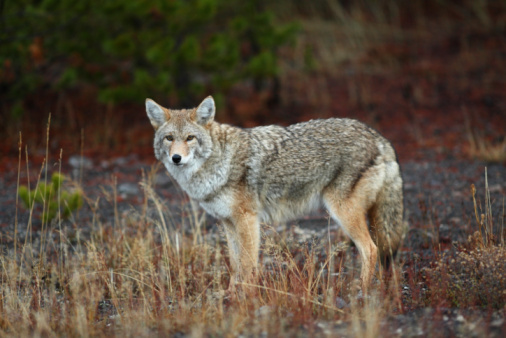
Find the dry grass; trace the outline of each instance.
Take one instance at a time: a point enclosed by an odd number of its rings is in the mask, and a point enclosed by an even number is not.
[[[204,214],[192,201],[184,202],[182,216],[174,216],[153,188],[156,169],[143,175],[140,185],[145,196],[141,207],[120,213],[117,204],[116,181],[108,194],[104,189],[104,202],[85,196],[91,215],[88,219],[73,218],[65,222],[60,218],[48,224],[42,224],[40,232],[32,232],[35,217],[33,209],[27,211],[30,215],[23,241],[18,241],[18,235],[26,224],[16,224],[13,245],[0,258],[0,336],[158,336],[181,335],[204,336],[270,335],[276,336],[309,335],[373,337],[399,331],[384,324],[401,314],[409,315],[410,309],[435,308],[449,304],[461,308],[483,307],[497,310],[505,305],[506,271],[502,229],[499,235],[493,229],[490,196],[486,194],[483,212],[477,200],[475,210],[480,232],[458,248],[452,257],[436,252],[437,259],[427,268],[416,271],[397,266],[394,273],[379,277],[370,296],[363,298],[353,292],[359,274],[355,250],[339,240],[329,227],[323,236],[311,237],[291,229],[279,233],[266,226],[263,237],[263,250],[258,280],[251,284],[242,285],[244,291],[231,298],[224,298],[222,291],[228,286],[229,274],[226,248],[221,235],[207,229]],[[49,174],[43,164],[37,181],[44,181]],[[102,217],[102,212],[113,210],[114,218]],[[80,231],[86,228],[91,231],[85,240]],[[437,327],[431,327],[426,332],[437,332]]]
[[[244,291],[231,298],[224,298],[222,291],[228,286],[229,272],[224,243],[216,233],[206,231],[204,215],[193,202],[186,202],[181,217],[174,217],[152,187],[156,169],[142,176],[140,184],[144,194],[142,206],[129,212],[120,212],[117,205],[116,180],[112,182],[112,192],[103,191],[102,201],[85,196],[91,215],[81,221],[78,216],[64,222],[60,216],[49,223],[39,222],[32,206],[27,224],[15,224],[14,244],[0,258],[0,336],[163,336],[185,334],[196,336],[274,335],[278,336],[335,332],[333,325],[336,321],[345,322],[344,333],[360,336],[376,336],[380,330],[379,323],[387,314],[398,310],[400,295],[394,290],[382,285],[370,298],[357,300],[351,289],[356,280],[354,261],[344,259],[349,245],[343,244],[333,245],[329,234],[328,241],[309,240],[294,236],[289,231],[279,234],[268,227],[264,236],[264,259],[256,283],[242,286]],[[44,161],[36,183],[44,182],[50,174]],[[91,230],[86,239],[81,235],[83,229]],[[112,213],[114,218],[102,217],[102,212]],[[49,144],[49,123],[46,140]],[[344,265],[350,274],[343,274]],[[20,229],[27,230],[22,237]],[[20,145],[20,169],[22,148]]]
[[[466,133],[468,142],[466,150],[468,157],[490,163],[501,163],[506,162],[506,136],[498,137],[492,137],[484,132],[484,127],[476,127],[478,118],[474,113],[470,117],[466,108],[464,106],[463,110],[465,121]]]
[[[442,285],[444,288],[431,288],[432,302],[446,304],[450,307],[467,308],[479,307],[487,309],[502,309],[506,304],[506,248],[501,245],[494,245],[496,243],[484,244],[481,233],[477,232],[469,237],[468,242],[458,246],[457,251],[449,255],[444,255],[436,262],[434,267],[426,270],[427,276],[430,280],[432,285]]]
[[[238,294],[236,298],[224,299],[221,291],[227,287],[229,277],[223,244],[215,234],[205,233],[203,214],[188,202],[182,219],[174,219],[152,188],[152,172],[141,181],[145,197],[144,208],[119,216],[108,223],[100,223],[100,210],[93,208],[92,224],[85,224],[93,229],[91,238],[83,240],[65,227],[54,227],[58,222],[46,225],[45,231],[29,236],[33,240],[17,244],[17,251],[12,249],[0,258],[0,283],[2,292],[0,299],[0,336],[51,336],[58,335],[81,336],[143,336],[184,334],[199,335],[290,335],[296,332],[321,332],[332,329],[328,324],[340,319],[350,323],[346,330],[357,336],[377,336],[380,320],[397,305],[390,293],[376,293],[373,297],[357,302],[354,297],[349,298],[350,288],[355,276],[344,277],[342,270],[346,245],[332,245],[315,241],[301,243],[287,233],[275,235],[271,232],[265,238],[264,250],[266,257],[257,283],[249,286],[249,295]],[[342,310],[336,306],[336,297],[343,297],[351,307]],[[75,220],[70,229],[84,226]],[[99,205],[88,199],[89,204]],[[114,200],[109,204],[114,209]]]
[[[491,0],[479,1],[468,0],[460,1],[436,1],[418,0],[409,2],[381,0],[362,0],[350,2],[327,0],[304,2],[289,0],[281,0],[268,5],[276,14],[280,21],[298,20],[301,24],[301,33],[298,38],[292,61],[299,67],[313,67],[321,71],[335,73],[342,69],[342,65],[363,56],[368,48],[390,42],[412,39],[434,38],[434,32],[440,34],[456,28],[461,29],[463,21],[469,29],[488,30],[501,29],[505,27],[500,13],[506,8],[504,3]],[[382,60],[381,68],[392,68],[384,66],[398,66],[399,62],[389,56],[387,50],[383,50],[386,54],[377,56]],[[366,71],[374,71],[369,67]]]
[[[408,315],[412,309],[445,307],[500,309],[505,306],[506,271],[502,229],[499,233],[492,222],[489,197],[486,193],[483,209],[473,190],[478,231],[451,253],[436,252],[437,258],[418,272],[398,266],[394,275],[380,277],[369,297],[363,298],[353,292],[358,277],[356,253],[328,227],[326,235],[313,237],[295,230],[278,232],[268,226],[264,228],[262,262],[258,279],[254,284],[242,285],[244,291],[231,298],[223,298],[229,279],[228,260],[222,236],[206,228],[205,216],[192,201],[185,201],[182,216],[174,217],[152,186],[157,168],[143,175],[140,185],[144,193],[144,200],[140,208],[121,213],[117,207],[116,181],[112,186],[112,192],[103,194],[108,206],[85,196],[92,214],[87,222],[74,218],[65,223],[61,219],[42,225],[41,231],[31,234],[34,216],[30,218],[24,241],[17,241],[0,259],[0,336],[154,336],[185,335],[200,336],[273,335],[277,336],[308,335],[374,337],[394,332],[407,332],[384,324],[401,314]],[[108,207],[113,209],[114,220],[101,215]],[[89,228],[92,234],[84,240],[80,234],[81,228]],[[44,181],[44,165],[37,181]],[[437,332],[438,328],[428,326],[426,332]]]
[[[338,334],[360,337],[373,337],[397,331],[384,324],[399,314],[409,315],[410,309],[443,307],[501,309],[506,303],[506,253],[498,235],[493,236],[486,216],[479,217],[481,230],[451,253],[436,252],[437,259],[413,278],[399,265],[405,276],[395,275],[402,283],[387,283],[381,277],[369,298],[358,297],[352,290],[358,275],[356,262],[348,245],[337,240],[332,232],[320,239],[297,236],[292,230],[279,233],[268,227],[264,230],[262,263],[257,283],[247,285],[247,293],[238,293],[236,298],[224,299],[222,290],[227,287],[229,276],[226,248],[221,237],[206,228],[203,213],[190,202],[186,203],[182,218],[173,217],[163,201],[152,188],[155,169],[140,181],[144,193],[143,208],[126,213],[115,212],[116,218],[102,224],[99,208],[93,208],[90,239],[84,240],[71,229],[84,226],[77,221],[70,227],[48,225],[51,229],[31,236],[32,240],[17,245],[17,252],[12,249],[0,258],[0,336],[163,336],[176,335],[209,336],[263,335],[290,336],[297,334],[330,336]],[[407,297],[400,292],[408,289],[413,293]],[[438,332],[436,326],[426,332]],[[114,208],[114,198],[108,203]]]
[[[471,158],[475,158],[485,162],[492,163],[502,163],[506,162],[506,136],[501,140],[493,141],[483,135],[483,133],[476,130],[472,130],[468,129],[468,148],[467,150],[468,154]]]
[[[504,29],[504,13],[506,6],[504,2],[488,0],[482,1],[467,0],[461,1],[436,1],[418,0],[409,2],[380,0],[336,1],[332,0],[306,1],[281,0],[267,4],[281,22],[297,20],[300,25],[300,32],[293,47],[284,47],[280,51],[280,77],[281,83],[280,96],[285,105],[302,102],[312,106],[318,115],[332,114],[336,110],[332,105],[336,94],[332,86],[339,78],[342,87],[347,89],[348,100],[353,107],[362,109],[378,104],[374,88],[371,88],[370,77],[375,75],[396,74],[400,77],[412,65],[416,63],[417,54],[412,52],[413,44],[423,46],[431,43],[436,46],[442,39],[454,36],[456,31],[461,36],[477,32],[489,32],[493,34]],[[460,55],[454,56],[459,62],[454,61],[444,67],[453,67],[452,72],[465,72],[471,64],[479,63],[480,55],[474,50],[467,52],[463,50]],[[430,104],[433,98],[427,96],[418,81],[414,81],[414,100],[419,103]],[[433,76],[429,67],[426,74]]]
[[[439,255],[439,259],[434,262],[432,267],[425,269],[424,278],[428,279],[430,284],[440,286],[431,288],[430,292],[431,302],[436,303],[442,303],[452,307],[467,308],[503,309],[506,305],[506,248],[504,244],[504,205],[502,212],[502,224],[494,224],[493,214],[488,186],[487,171],[485,167],[485,194],[483,204],[479,201],[474,184],[471,187],[471,193],[473,198],[475,219],[478,230],[469,236],[466,243],[455,243],[455,250]]]

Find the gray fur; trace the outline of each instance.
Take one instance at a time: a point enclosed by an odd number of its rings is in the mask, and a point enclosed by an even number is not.
[[[196,109],[173,111],[166,110],[163,120],[158,119],[161,115],[156,106],[148,107],[148,114],[153,125],[163,122],[156,132],[154,142],[155,156],[160,160],[186,193],[201,204],[212,215],[222,220],[226,226],[229,243],[234,250],[242,252],[241,241],[238,249],[236,242],[246,226],[253,239],[257,237],[259,222],[280,222],[296,218],[322,205],[326,206],[336,220],[340,223],[340,211],[348,222],[342,226],[358,245],[365,267],[361,278],[366,284],[372,276],[371,259],[376,260],[376,242],[381,256],[394,256],[405,232],[403,221],[402,179],[394,150],[389,142],[377,132],[357,120],[332,118],[324,120],[314,120],[285,127],[271,126],[243,129],[214,122],[215,108],[214,101],[209,96]],[[172,146],[177,143],[180,149],[188,149],[184,166],[175,166],[170,159]],[[256,238],[246,251],[251,256],[255,256]],[[371,237],[365,226],[365,214],[369,215]],[[195,136],[196,141],[186,142],[188,135]],[[172,142],[167,142],[167,135],[171,136]],[[235,262],[240,262],[239,257],[233,257]]]
[[[155,128],[159,128],[162,124],[166,122],[165,113],[161,106],[160,107],[157,103],[150,99],[146,99],[145,104],[146,106],[146,110],[152,124]]]

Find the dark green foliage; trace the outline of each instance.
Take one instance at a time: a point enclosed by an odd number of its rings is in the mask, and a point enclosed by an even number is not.
[[[82,196],[80,191],[78,190],[71,192],[65,190],[61,190],[62,183],[66,179],[64,175],[55,173],[51,178],[51,183],[47,184],[40,182],[35,189],[30,190],[25,186],[20,186],[19,191],[19,195],[26,208],[30,209],[36,204],[40,204],[42,209],[43,209],[41,218],[44,222],[48,222],[57,217],[59,210],[61,213],[61,217],[64,219],[69,217],[72,212],[82,207]]]
[[[2,50],[0,57],[0,88],[4,88],[8,99],[13,102],[42,87],[60,90],[86,83],[99,87],[99,100],[111,103],[130,100],[141,101],[146,97],[176,97],[183,101],[210,93],[224,93],[232,84],[244,79],[256,80],[274,77],[278,72],[276,51],[278,47],[289,42],[294,37],[296,25],[276,25],[273,14],[263,9],[261,1],[195,0],[161,0],[127,1],[120,0],[92,1],[49,0],[39,1],[18,0],[6,2],[0,20],[0,43]]]

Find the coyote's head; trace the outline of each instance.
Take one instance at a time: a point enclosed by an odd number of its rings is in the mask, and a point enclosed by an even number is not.
[[[196,108],[192,109],[172,110],[163,107],[150,99],[146,99],[146,111],[151,123],[155,129],[154,150],[156,158],[164,164],[169,172],[174,173],[185,168],[198,166],[206,159],[210,156],[212,145],[209,129],[214,119],[215,111],[215,104],[213,99],[210,95]]]

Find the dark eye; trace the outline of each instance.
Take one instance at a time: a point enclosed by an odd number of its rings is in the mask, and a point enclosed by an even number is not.
[[[187,141],[191,141],[196,138],[195,137],[194,135],[190,135],[187,137]]]
[[[169,135],[164,138],[169,141],[173,141],[173,136],[171,135]]]

